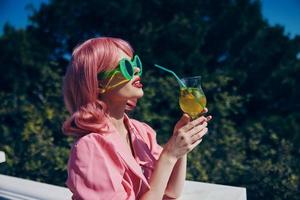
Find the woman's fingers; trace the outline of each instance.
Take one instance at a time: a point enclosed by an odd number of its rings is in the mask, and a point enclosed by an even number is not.
[[[202,139],[200,139],[198,140],[192,144],[188,147],[188,152],[192,151],[194,148],[202,142]]]
[[[208,109],[205,107],[201,113],[202,114],[204,114],[208,112]]]
[[[205,107],[201,113],[201,115],[202,115],[208,112],[208,109]],[[211,120],[212,118],[212,116],[210,115],[206,117],[206,120],[207,122]]]
[[[190,130],[191,129],[192,129],[199,124],[202,124],[205,120],[206,122],[206,117],[202,116],[190,122],[181,128],[182,131],[186,132]]]
[[[203,124],[198,125],[189,131],[187,132],[183,132],[178,135],[180,140],[180,145],[185,146],[187,146],[194,143],[196,141],[202,138],[207,132],[208,131],[207,126],[207,122],[201,123]]]
[[[193,135],[191,137],[191,142],[192,144],[196,142],[201,139],[202,139],[203,136],[207,133],[208,129],[209,128],[203,128],[201,131],[197,132]]]
[[[177,122],[174,128],[175,131],[187,124],[188,124],[191,118],[190,118],[188,114],[183,114],[179,121]]]
[[[202,122],[207,122],[211,120],[212,118],[212,116],[210,115],[206,117],[204,116],[202,116],[188,123],[184,126],[182,127],[182,131],[186,132],[196,127],[197,125],[202,124],[204,123]]]
[[[208,110],[209,109],[205,108],[204,109],[201,114],[203,115],[199,117],[198,118],[192,121],[188,122],[188,120],[184,120],[185,122],[186,123],[179,123],[181,124],[182,124],[181,126],[177,126],[177,125],[174,127],[181,128],[184,132],[188,131],[193,128],[199,124],[203,123],[205,121],[207,122],[211,120],[212,118],[212,116],[210,115],[206,117],[202,114],[204,114],[208,112]],[[185,118],[189,118],[187,117],[185,116]],[[182,120],[178,121],[180,122]],[[186,125],[182,125],[184,124]]]
[[[203,123],[196,126],[185,134],[189,135],[191,137],[196,134],[203,130],[203,129],[207,127],[208,123],[206,121],[204,122]]]
[[[210,115],[206,117],[206,122],[210,121],[212,118],[212,116]]]
[[[178,148],[181,149],[182,153],[187,153],[191,151],[193,149],[201,142],[204,135],[207,134],[208,130],[207,126],[209,121],[212,119],[212,115],[206,116],[203,115],[192,121],[188,122],[177,130],[177,135],[174,137],[177,137],[176,141],[177,145]],[[202,114],[206,113],[209,109],[205,108]]]

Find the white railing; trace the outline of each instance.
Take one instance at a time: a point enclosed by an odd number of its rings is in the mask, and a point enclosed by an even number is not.
[[[71,192],[66,188],[48,184],[38,182],[10,176],[4,175],[0,175],[0,200],[1,198],[2,197],[7,199],[18,200],[64,200],[71,199]]]
[[[5,162],[6,158],[5,160],[5,153],[2,151],[0,151],[0,163]]]
[[[0,199],[23,200],[66,200],[71,199],[71,192],[67,188],[33,181],[15,177],[4,175],[0,175]],[[190,181],[186,181],[183,194],[181,200],[246,200],[246,188],[228,186],[198,182]]]
[[[67,188],[48,184],[29,180],[10,176],[0,174],[0,200],[65,200],[70,200],[72,195],[70,191]],[[246,200],[246,188],[229,186],[199,182],[191,181],[186,181],[184,187],[183,194],[180,200]],[[0,152],[0,162],[5,162],[5,154],[2,152]]]

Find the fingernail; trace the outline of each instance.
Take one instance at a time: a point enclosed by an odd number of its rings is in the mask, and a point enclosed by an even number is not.
[[[204,135],[204,136],[208,134],[208,128],[206,132]]]

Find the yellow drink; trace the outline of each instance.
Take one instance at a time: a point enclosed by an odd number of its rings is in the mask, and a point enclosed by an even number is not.
[[[206,102],[206,98],[202,90],[198,88],[194,88],[188,87],[190,88],[181,88],[180,90],[180,94],[179,101],[180,107],[184,112],[188,114],[193,118],[197,117],[203,110],[206,106],[207,100]]]

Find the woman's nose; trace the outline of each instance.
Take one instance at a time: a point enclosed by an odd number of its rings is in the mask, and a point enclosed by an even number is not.
[[[136,67],[134,67],[134,75],[136,75],[140,72],[140,68]]]

